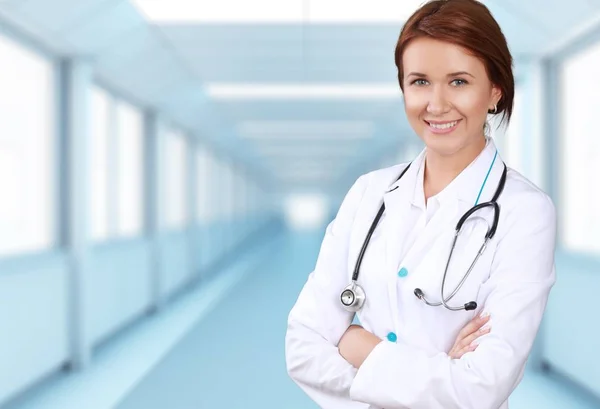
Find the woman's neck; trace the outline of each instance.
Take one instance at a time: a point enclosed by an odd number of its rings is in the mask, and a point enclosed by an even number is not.
[[[483,137],[481,140],[466,147],[462,150],[451,156],[445,156],[437,154],[428,150],[425,158],[424,185],[425,201],[442,191],[448,185],[482,152],[486,145],[486,141]]]

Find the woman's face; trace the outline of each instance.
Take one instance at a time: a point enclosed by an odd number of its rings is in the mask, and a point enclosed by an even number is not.
[[[405,110],[409,123],[429,149],[443,156],[453,155],[477,146],[483,147],[484,136],[483,129],[488,109],[493,109],[501,96],[501,91],[490,82],[483,64],[479,59],[469,54],[462,48],[453,44],[428,38],[418,38],[410,43],[405,50],[402,61],[404,72],[403,82]]]

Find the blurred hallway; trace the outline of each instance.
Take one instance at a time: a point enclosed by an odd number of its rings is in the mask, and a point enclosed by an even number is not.
[[[316,260],[324,225],[336,215],[343,197],[361,174],[413,160],[424,148],[423,133],[410,119],[394,56],[399,33],[424,0],[379,0],[372,2],[332,0],[222,0],[217,2],[181,0],[0,0],[0,271],[0,409],[84,409],[309,408],[315,406],[287,375],[284,357],[285,320]],[[549,298],[540,333],[530,357],[531,368],[547,367],[550,376],[530,372],[511,398],[511,409],[600,409],[600,332],[598,328],[600,277],[600,140],[588,118],[595,117],[600,85],[600,0],[481,0],[501,28],[511,52],[515,99],[510,123],[501,126],[499,111],[488,111],[484,133],[491,138],[504,162],[552,197],[557,216],[556,283]],[[453,92],[428,101],[456,107]],[[455,67],[439,78],[458,73]]]

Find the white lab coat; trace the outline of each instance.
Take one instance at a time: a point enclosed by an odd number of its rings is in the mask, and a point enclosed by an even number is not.
[[[426,226],[420,208],[414,205],[422,192],[422,172],[425,150],[417,157],[402,179],[393,183],[407,164],[401,164],[369,173],[360,177],[347,194],[334,221],[327,228],[316,264],[289,315],[285,343],[287,370],[291,378],[322,408],[492,409],[508,409],[508,397],[522,379],[526,362],[539,327],[551,288],[555,282],[554,256],[556,223],[554,207],[549,197],[518,173],[509,168],[505,188],[498,202],[501,210],[497,232],[461,289],[449,303],[456,307],[475,300],[479,307],[472,311],[450,311],[442,307],[427,306],[412,293],[416,287],[421,288],[430,301],[438,302],[443,273],[457,221],[475,203],[484,180],[490,170],[478,203],[492,199],[503,170],[500,154],[491,167],[496,148],[489,138],[485,149],[439,196],[439,208]],[[340,305],[340,292],[349,284],[358,254],[371,224],[384,198],[386,209],[366,251],[358,281],[366,291],[366,303],[357,315],[363,327],[382,339],[357,371],[339,353],[337,345],[354,317]],[[487,228],[485,221],[478,219],[465,224],[456,246],[445,287],[446,298],[462,278],[480,247]],[[459,359],[451,359],[448,355],[458,333],[474,316],[483,311],[491,313],[491,332],[479,338],[478,348]],[[476,212],[491,223],[491,209]],[[386,339],[391,331],[397,335],[396,343]],[[397,274],[403,266],[409,274],[402,278]]]

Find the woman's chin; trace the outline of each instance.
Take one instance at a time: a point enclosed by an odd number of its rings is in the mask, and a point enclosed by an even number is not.
[[[451,155],[460,149],[461,145],[461,138],[456,135],[450,134],[443,135],[427,133],[427,130],[424,138],[423,138],[428,150],[432,150],[439,154],[444,156]]]

